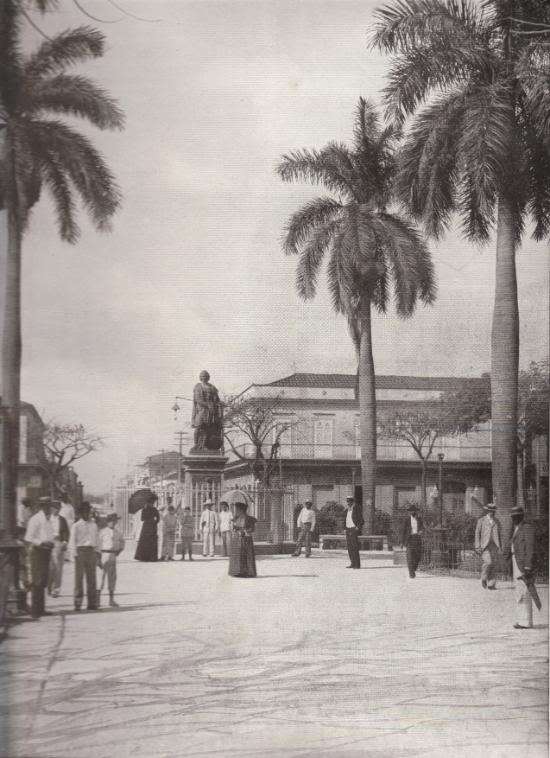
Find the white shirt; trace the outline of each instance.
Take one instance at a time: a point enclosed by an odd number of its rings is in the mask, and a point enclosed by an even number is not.
[[[418,522],[417,518],[411,515],[410,517],[411,521],[411,534],[418,534]]]
[[[349,508],[347,511],[346,518],[346,528],[350,529],[355,527],[355,526],[352,515],[353,511],[353,508]]]
[[[72,526],[70,540],[70,545],[73,549],[80,547],[93,547],[97,552],[99,549],[99,537],[98,528],[95,522],[91,520],[87,521],[81,519]]]
[[[50,519],[45,515],[44,511],[40,510],[29,519],[27,526],[25,537],[25,541],[39,547],[43,542],[54,542],[54,531]]]
[[[220,531],[230,531],[231,527],[231,523],[233,519],[233,514],[229,511],[221,511],[219,514]]]
[[[206,509],[201,513],[200,523],[202,527],[203,522],[206,522],[205,529],[215,529],[217,524],[217,514],[211,510]]]
[[[304,506],[301,511],[298,517],[297,522],[297,526],[302,526],[307,523],[311,523],[311,531],[315,530],[316,520],[316,516],[315,512],[312,507],[308,509]]]
[[[124,545],[124,540],[120,532],[116,528],[112,529],[109,527],[104,527],[99,533],[99,546],[102,551],[119,551],[123,549]]]

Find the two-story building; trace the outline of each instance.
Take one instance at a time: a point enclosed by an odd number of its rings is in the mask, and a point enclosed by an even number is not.
[[[242,395],[262,402],[273,403],[274,411],[288,427],[280,440],[277,478],[283,482],[287,495],[285,499],[295,506],[310,497],[318,510],[330,501],[345,504],[346,496],[353,493],[361,499],[359,408],[355,390],[356,377],[352,375],[296,373],[268,384],[253,384]],[[491,422],[468,434],[437,439],[428,464],[427,482],[428,502],[438,498],[438,454],[442,454],[443,502],[445,510],[461,510],[478,513],[476,502],[486,503],[491,495]],[[404,441],[379,438],[377,448],[376,508],[391,514],[408,502],[421,500],[421,462],[412,447]],[[453,392],[486,380],[480,378],[376,376],[377,410],[379,417],[397,408],[402,410],[432,403],[444,392]],[[227,485],[253,486],[253,478],[246,465],[227,449],[229,460],[224,473]],[[244,438],[235,441],[240,454],[252,455],[252,443]]]
[[[20,422],[19,463],[17,494],[18,504],[24,496],[35,500],[42,495],[46,483],[41,465],[44,459],[43,436],[45,425],[35,407],[31,403],[20,402]],[[0,452],[0,476],[1,474],[1,450]]]

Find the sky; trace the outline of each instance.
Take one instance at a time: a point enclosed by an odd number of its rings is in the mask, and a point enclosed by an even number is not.
[[[325,191],[306,185],[282,183],[274,170],[283,153],[351,139],[354,110],[360,95],[379,102],[388,60],[367,48],[367,32],[372,21],[373,0],[116,0],[119,7],[146,20],[138,20],[120,12],[109,0],[80,0],[81,7],[99,20],[89,19],[72,0],[60,0],[57,12],[31,16],[46,35],[85,23],[97,27],[109,38],[105,57],[76,68],[116,96],[127,117],[125,131],[104,133],[82,125],[113,169],[125,197],[110,234],[99,234],[81,215],[82,237],[76,246],[58,239],[50,203],[45,197],[34,210],[24,243],[22,399],[34,404],[44,419],[83,424],[104,437],[106,447],[75,465],[88,492],[101,492],[151,454],[176,447],[175,431],[188,429],[191,405],[181,400],[177,421],[171,408],[176,395],[189,397],[202,368],[222,393],[235,393],[254,383],[270,382],[296,371],[354,373],[356,356],[343,318],[333,313],[324,283],[314,301],[300,302],[294,287],[295,259],[283,256],[281,240],[286,220],[301,204]],[[477,376],[490,368],[490,329],[494,284],[494,240],[484,248],[472,247],[454,230],[437,243],[430,243],[438,281],[438,299],[432,307],[419,309],[410,321],[399,321],[392,312],[373,318],[374,364],[378,374]],[[521,333],[521,365],[548,355],[548,249],[526,238],[517,256]],[[39,34],[26,22],[23,36],[29,49],[42,42]]]

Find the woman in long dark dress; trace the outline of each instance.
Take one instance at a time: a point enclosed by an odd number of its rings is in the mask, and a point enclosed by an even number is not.
[[[255,527],[256,519],[246,513],[247,505],[243,503],[238,503],[235,505],[236,515],[233,521],[232,532],[232,539],[228,575],[236,577],[257,577],[256,571],[255,556],[253,540],[253,534]]]
[[[154,505],[154,501],[150,501],[142,510],[141,518],[142,526],[135,555],[136,560],[148,562],[153,562],[158,560],[158,540],[157,525],[160,519],[160,513]]]

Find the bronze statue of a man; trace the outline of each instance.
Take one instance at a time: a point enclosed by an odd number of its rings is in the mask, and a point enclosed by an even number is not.
[[[208,371],[202,371],[199,376],[200,382],[195,385],[193,392],[192,426],[195,430],[194,435],[194,451],[205,450],[219,451],[222,446],[223,440],[223,408],[216,387],[209,383],[210,377]]]

